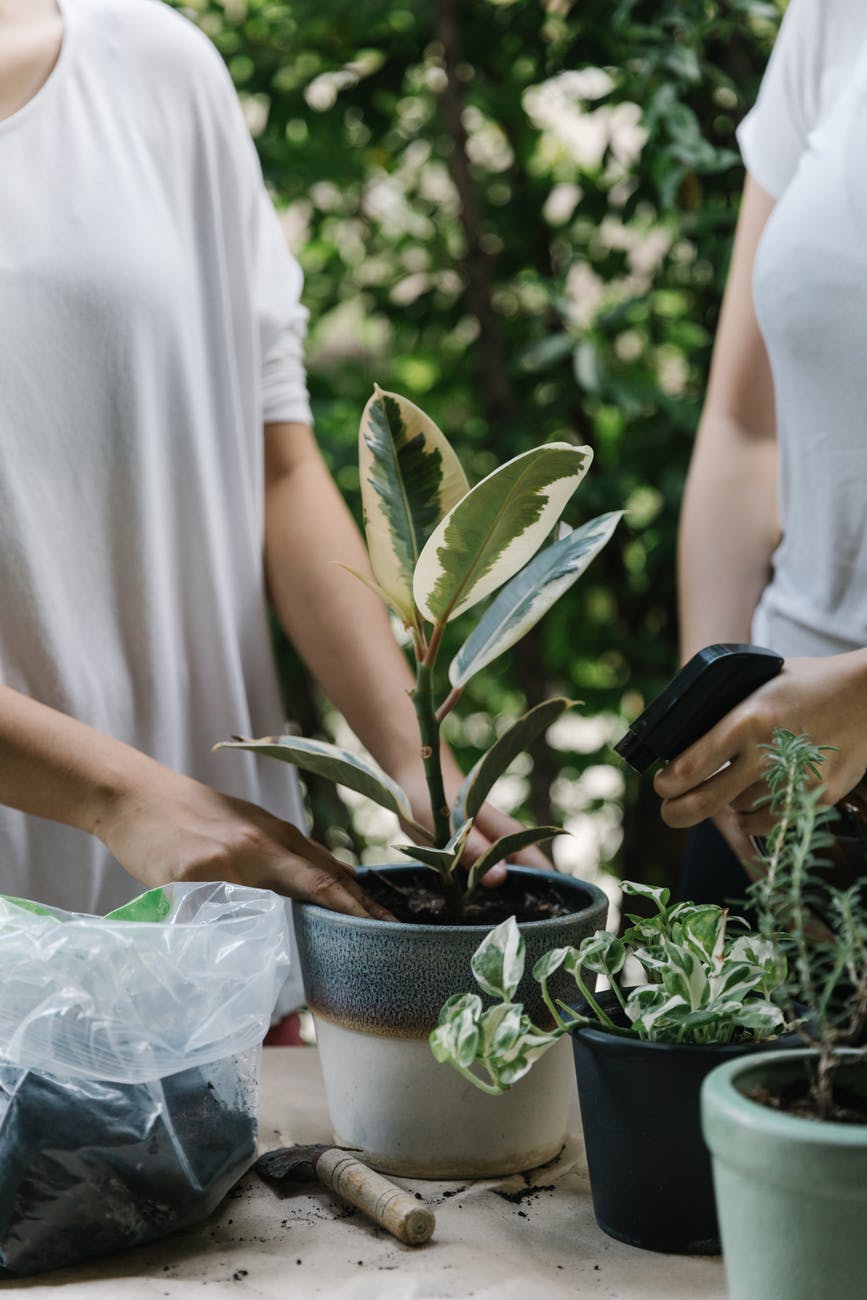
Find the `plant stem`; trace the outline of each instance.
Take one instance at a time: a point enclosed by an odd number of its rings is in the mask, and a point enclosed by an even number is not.
[[[435,715],[438,722],[442,723],[443,719],[451,712],[463,694],[463,687],[453,687],[437,710]]]
[[[574,977],[581,993],[587,1003],[597,1017],[599,1021],[605,1028],[614,1030],[615,1026],[613,1020],[606,1014],[601,1005],[596,999],[590,991],[586,983],[581,976],[580,969],[576,967]]]
[[[416,686],[412,696],[418,722],[421,744],[421,753],[430,800],[434,843],[437,848],[444,848],[451,836],[449,810],[445,794],[441,762],[440,731],[433,700],[433,669],[443,630],[437,624],[430,640],[426,656],[417,663]],[[450,872],[440,872],[440,878],[448,915],[455,920],[463,915],[464,898],[460,884]]]
[[[418,721],[421,744],[421,753],[431,805],[435,846],[444,849],[450,837],[449,812],[444,789],[441,761],[439,726],[434,711],[431,665],[423,660],[417,666],[416,688],[413,694],[413,701]]]

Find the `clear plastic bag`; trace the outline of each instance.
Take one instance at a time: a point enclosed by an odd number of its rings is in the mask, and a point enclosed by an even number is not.
[[[272,893],[223,883],[173,885],[148,893],[106,918],[67,913],[0,897],[0,948],[3,958],[0,986],[0,1271],[24,1276],[148,1241],[207,1217],[255,1157],[260,1047],[290,957],[285,902]]]

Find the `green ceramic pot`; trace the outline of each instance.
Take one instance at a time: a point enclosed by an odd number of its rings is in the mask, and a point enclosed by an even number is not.
[[[708,1074],[702,1089],[702,1130],[710,1151],[730,1300],[827,1300],[863,1294],[867,1276],[867,1125],[813,1121],[770,1109],[747,1095],[759,1087],[776,1092],[803,1077],[812,1052],[806,1049],[751,1056],[723,1064]],[[867,1061],[846,1069],[846,1088],[867,1105]]]

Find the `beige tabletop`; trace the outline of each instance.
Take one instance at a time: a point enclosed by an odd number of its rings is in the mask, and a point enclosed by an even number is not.
[[[79,1267],[56,1271],[28,1281],[0,1283],[0,1293],[45,1300],[63,1290],[63,1300],[203,1300],[222,1294],[241,1300],[302,1300],[320,1296],[335,1300],[535,1300],[584,1297],[610,1300],[725,1300],[727,1293],[720,1260],[660,1255],[627,1247],[603,1234],[595,1223],[576,1116],[570,1140],[558,1161],[528,1176],[464,1183],[431,1183],[400,1179],[401,1185],[421,1194],[437,1213],[435,1238],[425,1247],[405,1247],[357,1213],[348,1211],[316,1184],[281,1197],[250,1172],[207,1223],[158,1242]],[[312,1048],[268,1048],[263,1060],[260,1141],[263,1150],[296,1142],[326,1141],[330,1138],[317,1052]]]

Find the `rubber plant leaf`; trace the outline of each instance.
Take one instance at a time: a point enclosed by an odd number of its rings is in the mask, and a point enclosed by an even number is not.
[[[519,641],[584,573],[593,559],[609,541],[623,513],[613,512],[596,518],[543,549],[501,589],[449,666],[449,679],[453,687],[462,687],[479,671]]]
[[[540,703],[516,720],[497,740],[476,763],[462,782],[451,811],[452,825],[457,826],[475,817],[494,784],[518,755],[522,753],[568,709],[575,703],[563,697],[556,697]]]
[[[521,849],[563,833],[562,828],[554,825],[526,828],[499,838],[474,862],[468,874],[467,892],[472,893],[487,870]]]
[[[359,793],[381,806],[407,819],[413,818],[408,796],[391,778],[374,764],[330,743],[296,736],[285,735],[258,739],[242,739],[216,744],[213,749],[236,749],[282,760],[303,770],[322,776]]]
[[[455,868],[462,854],[466,840],[472,827],[472,820],[467,820],[452,836],[443,849],[417,845],[396,843],[392,845],[395,850],[426,865],[435,869],[444,875],[449,875]]]
[[[434,422],[409,399],[376,387],[362,414],[359,433],[359,470],[366,542],[375,581],[390,607],[409,625],[416,621],[412,592],[413,574],[422,549],[443,516],[468,492],[469,484],[454,450]]]
[[[503,585],[535,555],[550,533],[590,465],[592,454],[590,447],[576,447],[566,443],[551,443],[521,454],[492,472],[454,505],[436,527],[420,554],[413,581],[414,601],[425,617],[433,623],[450,621]]]

